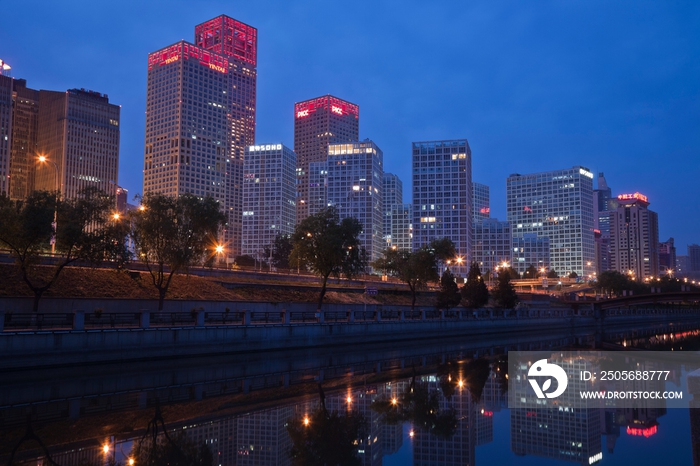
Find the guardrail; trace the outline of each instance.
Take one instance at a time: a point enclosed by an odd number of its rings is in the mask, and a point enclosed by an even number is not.
[[[222,312],[208,312],[203,309],[196,309],[189,312],[152,312],[148,310],[120,313],[99,313],[76,310],[71,313],[7,313],[0,310],[0,332],[68,330],[79,331],[116,328],[156,328],[222,326],[301,325],[326,324],[343,324],[377,322],[432,321],[440,320],[529,319],[560,317],[591,317],[595,314],[592,308],[581,306],[581,309],[565,308],[534,309],[526,307],[518,309],[473,309],[459,308],[447,310],[427,309],[378,308],[370,310],[324,311],[259,311],[241,310]],[[667,307],[642,308],[636,307],[606,311],[606,316],[633,316],[674,314],[679,315],[697,313],[698,307],[676,305],[671,308]]]

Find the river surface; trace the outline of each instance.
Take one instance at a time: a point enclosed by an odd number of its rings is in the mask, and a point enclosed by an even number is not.
[[[668,351],[700,350],[700,324],[674,323],[633,329],[613,328],[597,335],[583,329],[548,335],[517,333],[365,347],[331,348],[16,371],[0,374],[0,464],[5,464],[16,446],[15,464],[50,464],[46,454],[59,466],[125,464],[136,457],[134,447],[155,438],[162,443],[207,447],[215,465],[359,464],[364,465],[636,465],[697,465],[700,437],[700,409],[689,409],[689,398],[656,409],[585,408],[572,414],[546,407],[527,411],[507,409],[507,351],[606,348],[639,348]],[[698,368],[681,365],[673,368],[665,389],[686,390],[686,373]]]

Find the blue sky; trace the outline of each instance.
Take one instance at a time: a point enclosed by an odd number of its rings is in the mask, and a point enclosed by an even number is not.
[[[695,1],[541,1],[537,2],[449,1],[424,2],[408,1],[256,1],[250,2],[192,1],[28,1],[3,3],[0,25],[0,57],[13,66],[13,77],[27,79],[30,87],[48,89],[86,88],[109,94],[110,101],[122,106],[120,184],[134,194],[141,191],[145,108],[147,54],[180,39],[193,40],[194,25],[223,13],[257,27],[259,36],[257,142],[281,142],[293,147],[293,102],[329,93],[360,105],[360,136],[374,140],[385,153],[385,170],[399,175],[404,183],[404,201],[410,202],[410,142],[467,137],[472,147],[474,180],[491,186],[492,215],[505,219],[505,180],[510,173],[529,173],[582,165],[604,173],[615,194],[639,191],[649,196],[651,209],[659,213],[661,240],[674,236],[679,254],[685,254],[687,244],[700,242],[700,3]]]

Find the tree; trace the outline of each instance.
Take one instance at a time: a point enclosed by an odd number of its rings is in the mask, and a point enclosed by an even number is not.
[[[359,236],[362,231],[362,226],[356,218],[345,218],[340,222],[337,210],[331,206],[322,210],[315,215],[309,216],[298,224],[292,237],[293,248],[290,257],[290,262],[297,265],[306,267],[321,278],[322,285],[318,303],[318,307],[320,311],[326,291],[328,276],[340,277],[341,274],[350,279],[363,271],[367,263],[365,249],[360,245]]]
[[[151,276],[153,286],[158,290],[159,296],[158,310],[162,310],[165,297],[174,275],[201,261],[207,248],[214,250],[212,246],[216,241],[220,227],[224,225],[226,218],[220,209],[218,202],[208,195],[204,200],[188,193],[176,198],[160,194],[146,194],[142,199],[142,209],[133,212],[133,237],[139,258],[145,265]]]
[[[110,216],[115,200],[102,191],[95,188],[86,188],[81,191],[75,199],[61,200],[57,194],[44,191],[35,191],[24,200],[14,201],[4,195],[0,196],[0,243],[9,248],[23,280],[34,294],[33,311],[37,312],[40,299],[45,292],[53,286],[66,266],[79,260],[94,264],[98,264],[111,254],[125,254],[124,236],[119,237],[119,233],[122,229],[113,225],[116,220]],[[49,250],[52,237],[55,237],[55,253],[51,265],[41,266],[41,256]],[[55,230],[53,224],[54,216],[56,220]]]
[[[498,305],[506,309],[510,309],[514,308],[518,301],[517,295],[513,286],[510,282],[510,274],[508,270],[504,270],[499,273],[497,284],[492,293],[495,300]]]
[[[235,257],[235,262],[237,266],[242,267],[246,267],[253,268],[256,266],[257,262],[255,258],[249,255],[240,255]]]
[[[481,274],[481,273],[478,263],[473,262],[468,273],[467,280],[461,290],[462,304],[468,308],[480,308],[484,306],[488,303],[489,296],[488,289]]]
[[[290,269],[289,257],[292,251],[293,247],[292,241],[290,235],[278,235],[275,239],[272,245],[265,247],[265,257],[272,257],[272,265],[278,269]]]
[[[553,269],[553,268],[549,270],[546,275],[548,279],[554,279],[559,278],[559,276],[555,269]]]
[[[452,273],[447,268],[440,279],[440,290],[437,291],[436,296],[436,307],[439,309],[445,309],[449,310],[450,308],[458,305],[461,301],[461,297],[458,286]]]
[[[424,247],[416,251],[412,251],[388,249],[383,252],[383,257],[372,263],[372,267],[383,272],[388,275],[396,277],[407,284],[412,293],[412,302],[411,307],[413,311],[415,304],[417,291],[426,287],[428,282],[437,281],[439,277],[437,270],[437,262],[433,251],[428,248]]]
[[[617,271],[603,271],[598,277],[596,287],[598,290],[606,294],[611,294],[618,295],[622,294],[622,291],[629,288],[629,280],[625,275]]]
[[[514,279],[520,279],[520,275],[513,267],[509,267],[505,270],[507,270],[509,277],[511,280]]]
[[[572,271],[568,276],[568,278],[572,279],[576,279],[578,276],[578,274],[574,271]]]
[[[433,253],[437,261],[445,263],[454,259],[456,255],[456,249],[454,244],[451,239],[444,237],[441,239],[436,239],[430,242],[429,248]]]
[[[538,271],[536,267],[534,265],[530,264],[526,270],[523,275],[523,278],[530,279],[536,279],[538,276]]]

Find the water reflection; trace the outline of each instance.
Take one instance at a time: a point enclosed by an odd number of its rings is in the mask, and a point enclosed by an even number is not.
[[[699,456],[700,420],[695,409],[671,422],[667,408],[618,409],[579,399],[575,404],[508,410],[506,402],[508,350],[573,348],[593,345],[595,335],[573,333],[566,335],[538,336],[514,335],[488,340],[459,341],[401,348],[376,348],[372,351],[342,350],[308,352],[274,356],[217,358],[208,363],[199,359],[169,363],[68,369],[46,385],[37,384],[39,374],[23,373],[0,383],[0,464],[5,464],[10,452],[24,432],[27,414],[58,465],[82,465],[129,464],[129,459],[138,459],[137,464],[175,464],[178,449],[195,455],[203,446],[212,453],[213,464],[225,466],[319,464],[402,465],[540,464],[547,458],[553,464],[627,464],[635,453],[671,446],[671,440],[681,443],[669,464],[688,464]],[[694,329],[654,328],[648,336],[617,331],[610,343],[663,341]],[[174,442],[163,441],[162,427],[155,443],[162,446],[160,454],[141,442],[154,432],[145,430],[156,411],[156,401],[162,404],[162,416]],[[20,464],[49,464],[43,452],[22,446]],[[670,386],[685,384],[683,367],[674,368]],[[638,458],[634,464],[652,464],[652,454]],[[205,464],[201,456],[180,464]],[[690,346],[690,333],[682,341]]]

